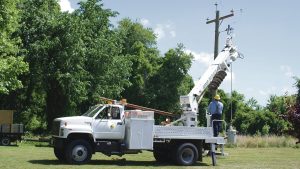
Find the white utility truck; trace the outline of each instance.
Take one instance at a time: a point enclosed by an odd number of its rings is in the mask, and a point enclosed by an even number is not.
[[[126,103],[115,101],[109,104],[100,104],[94,106],[81,116],[57,118],[53,123],[53,137],[54,153],[59,160],[74,164],[83,164],[89,162],[92,156],[97,151],[109,156],[114,155],[135,154],[140,153],[144,150],[153,151],[154,158],[159,162],[174,162],[180,165],[192,165],[202,160],[202,154],[203,150],[210,150],[211,152],[213,165],[216,165],[215,148],[216,145],[225,145],[224,137],[213,137],[213,129],[209,123],[207,127],[197,127],[197,123],[198,104],[203,96],[206,89],[217,89],[225,77],[231,63],[240,56],[236,49],[232,44],[231,37],[228,37],[224,48],[210,66],[188,95],[179,97],[183,112],[181,118],[165,126],[159,125],[154,125],[154,111],[132,110],[126,110]],[[181,126],[173,125],[181,120]]]

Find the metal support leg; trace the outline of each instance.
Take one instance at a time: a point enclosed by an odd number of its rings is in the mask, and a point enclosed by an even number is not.
[[[216,158],[215,149],[215,145],[213,142],[211,145],[211,150],[212,164],[214,166],[216,166]]]

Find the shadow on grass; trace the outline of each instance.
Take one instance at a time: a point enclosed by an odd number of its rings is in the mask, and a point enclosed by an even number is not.
[[[113,159],[111,160],[92,160],[87,164],[85,165],[108,165],[127,166],[175,166],[174,164],[170,163],[159,163],[155,161],[134,161],[123,159],[116,159],[118,160]],[[33,164],[50,165],[69,165],[58,160],[51,160],[45,159],[47,160],[33,160],[27,161]],[[198,162],[193,166],[209,166],[208,164],[200,162]]]
[[[19,147],[19,145],[17,144],[12,144],[5,146],[0,144],[1,147]]]
[[[34,146],[37,147],[47,147],[52,148],[52,146],[47,144],[45,145],[41,144],[37,144],[37,145]]]

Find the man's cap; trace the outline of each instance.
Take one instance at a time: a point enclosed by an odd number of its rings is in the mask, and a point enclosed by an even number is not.
[[[221,100],[220,95],[216,94],[218,95],[215,95],[214,99],[216,100],[220,100],[220,98]]]

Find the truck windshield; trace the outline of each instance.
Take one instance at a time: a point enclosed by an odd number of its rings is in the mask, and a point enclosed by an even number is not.
[[[86,112],[81,116],[93,117],[97,112],[103,108],[103,106],[99,105],[97,105],[92,107]]]

